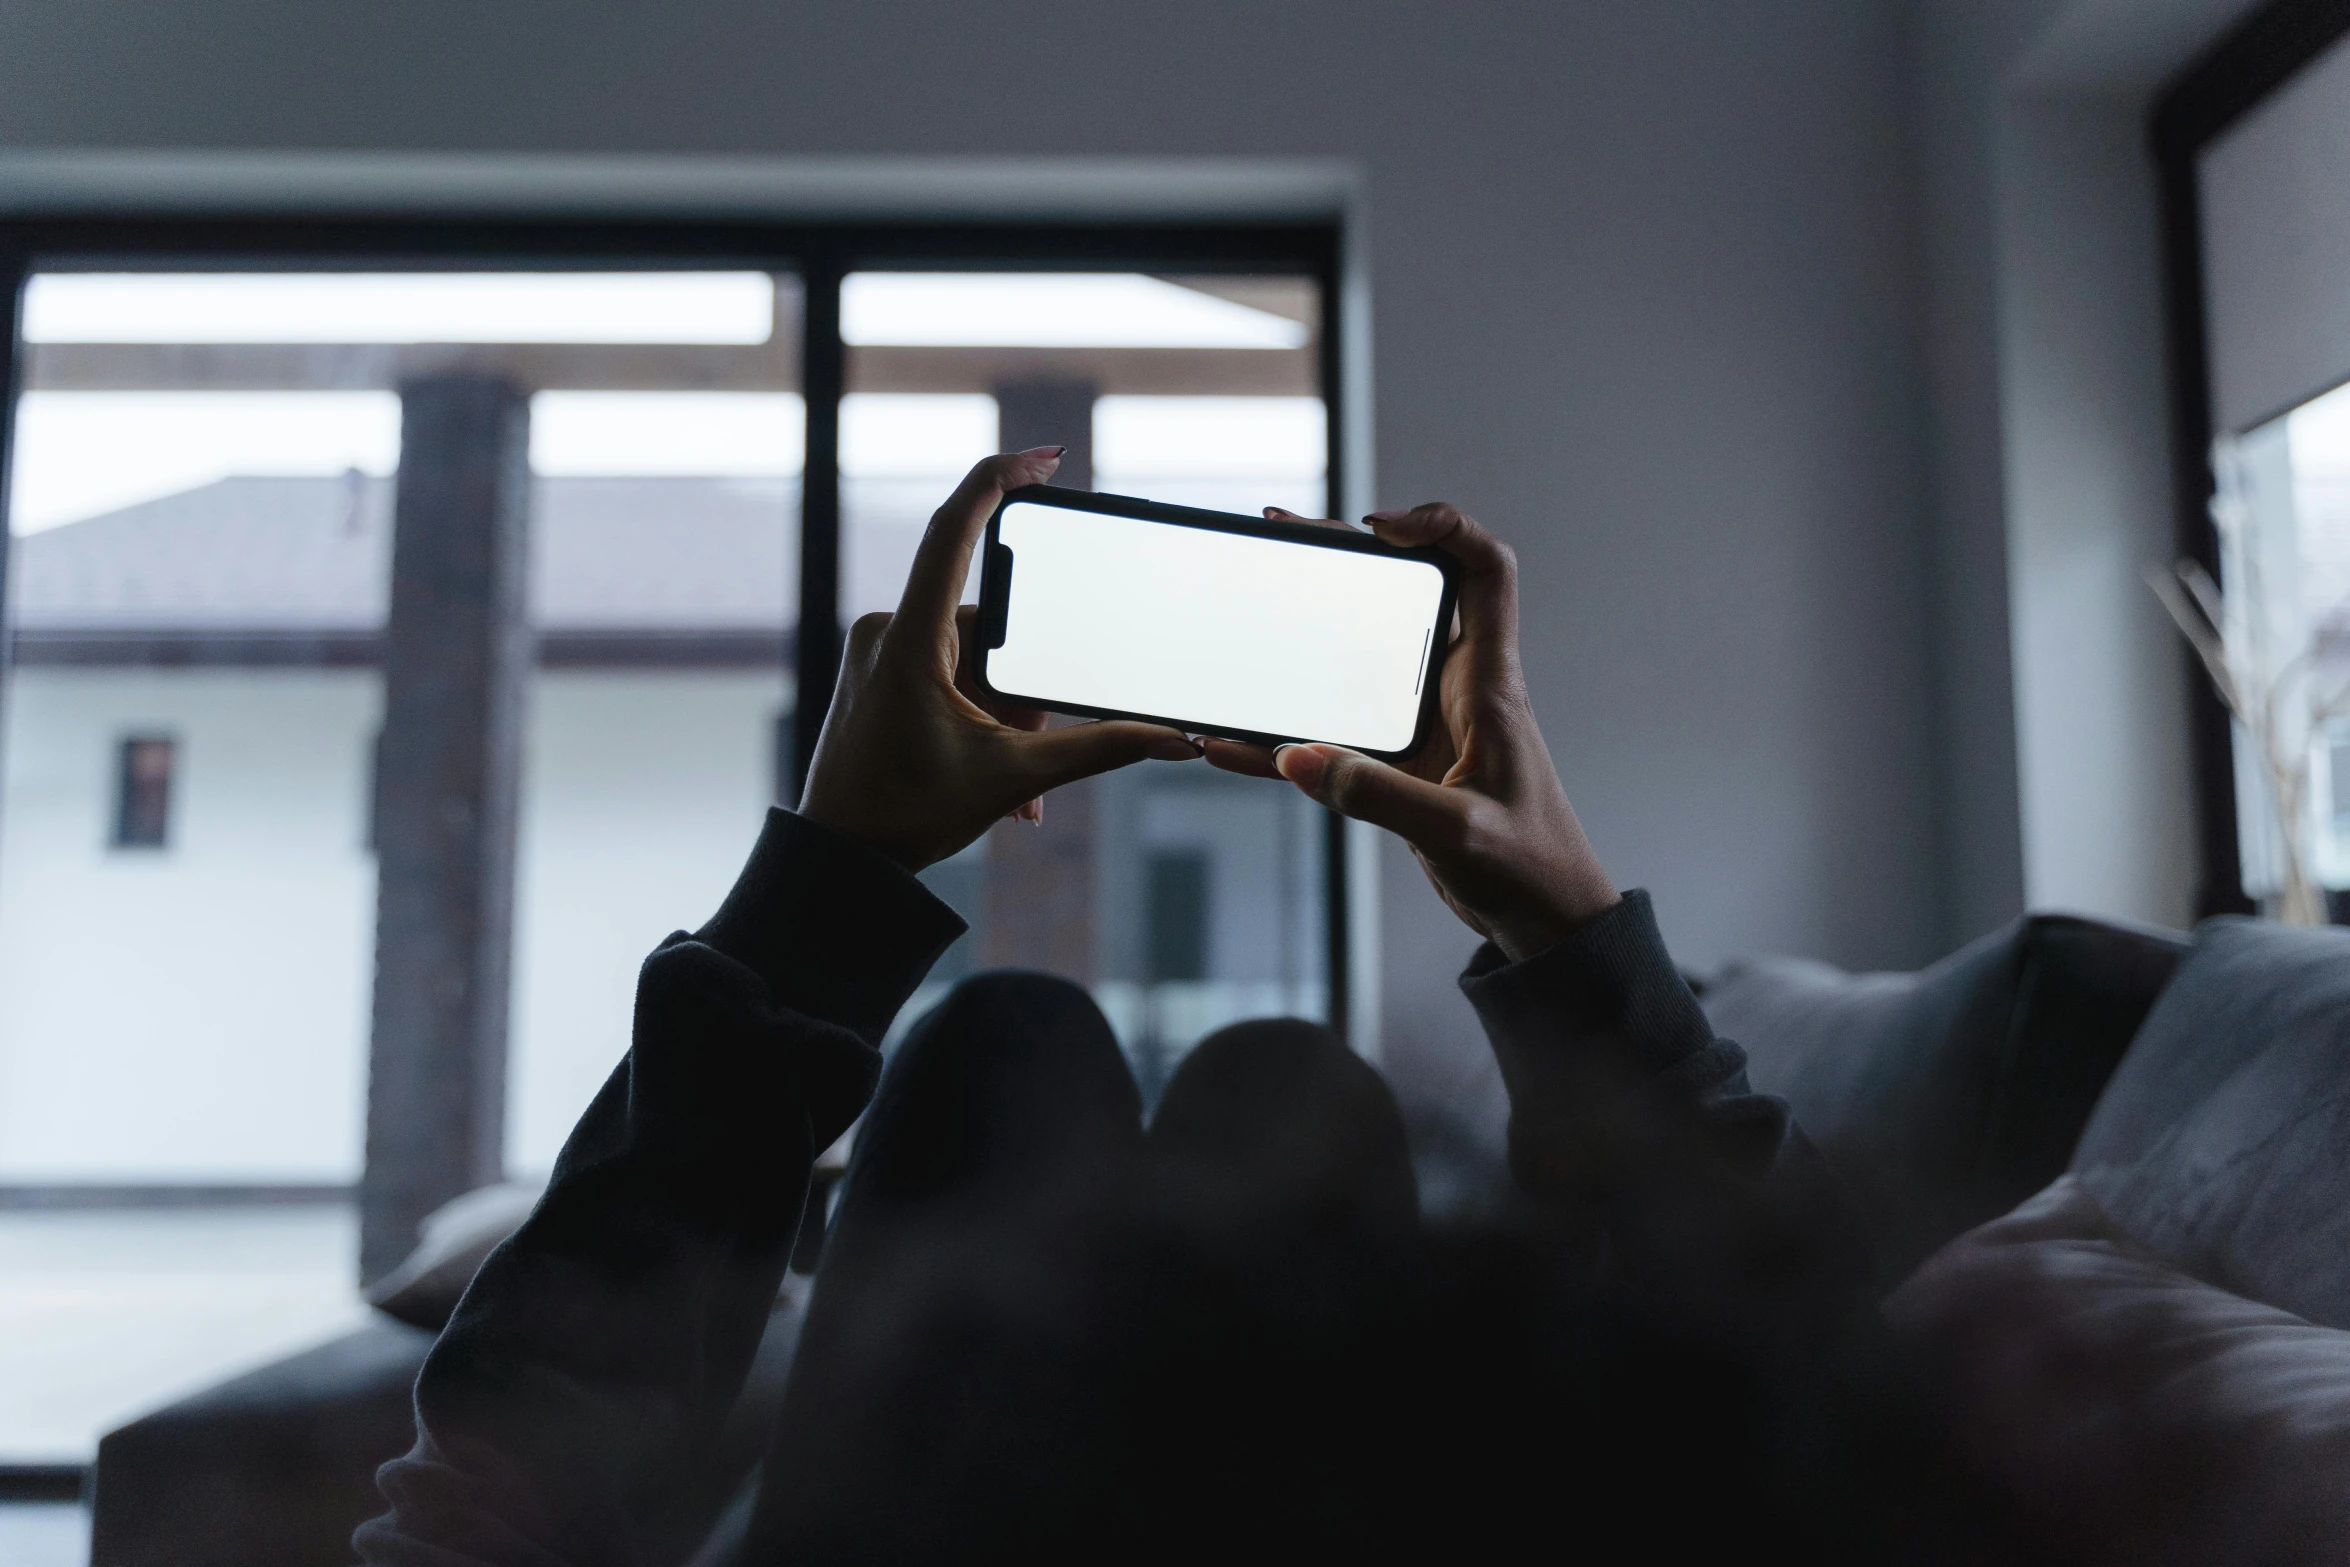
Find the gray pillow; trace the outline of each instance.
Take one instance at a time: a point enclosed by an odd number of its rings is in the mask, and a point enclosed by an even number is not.
[[[543,1184],[508,1182],[478,1188],[443,1205],[422,1222],[419,1244],[397,1269],[374,1282],[362,1292],[368,1303],[396,1319],[437,1333],[446,1325],[464,1291],[488,1254],[523,1224],[544,1191]]]
[[[2296,928],[2231,916],[2208,921],[2098,1107],[2073,1161],[2082,1181],[2127,1233],[2170,1263],[2212,1283],[2336,1328],[2350,1328],[2350,930]]]
[[[2137,1247],[2070,1176],[2022,1207],[1947,1246],[1887,1301],[1888,1321],[1939,1376],[1952,1449],[1994,1503],[1983,1515],[2004,1535],[1968,1559],[2146,1567],[2337,1562],[2350,1556],[2350,1335],[2201,1282]]]
[[[1863,1211],[1884,1284],[1896,1283],[1946,1241],[2022,1201],[2061,1173],[2104,1085],[2189,944],[2179,934],[2063,916],[2026,917],[1917,973],[1855,975],[1814,961],[1774,958],[1735,963],[1707,982],[1701,1000],[1717,1032],[1745,1046],[1753,1087],[1785,1099]]]

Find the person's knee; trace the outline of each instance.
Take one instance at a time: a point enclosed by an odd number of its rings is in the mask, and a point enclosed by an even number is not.
[[[891,1190],[905,1196],[995,1174],[1070,1164],[1117,1150],[1140,1137],[1141,1098],[1108,1023],[1083,987],[1053,975],[1004,970],[967,977],[911,1028],[892,1056],[861,1135],[850,1189]]]
[[[1301,1131],[1323,1122],[1369,1127],[1392,1120],[1400,1137],[1401,1125],[1390,1090],[1376,1072],[1323,1024],[1295,1018],[1267,1018],[1228,1025],[1206,1036],[1187,1056],[1169,1084],[1155,1121],[1169,1137],[1256,1141],[1267,1137],[1292,1142]]]
[[[947,1032],[965,1040],[1001,1041],[1016,1048],[1044,1041],[1042,1048],[1083,1048],[1093,1034],[1109,1035],[1108,1024],[1084,986],[1061,976],[1035,971],[1004,969],[976,973],[958,981],[909,1034]]]
[[[1416,1215],[1416,1198],[1404,1125],[1392,1093],[1380,1075],[1323,1025],[1299,1019],[1264,1019],[1230,1025],[1208,1036],[1192,1051],[1170,1081],[1152,1122],[1152,1144],[1179,1161],[1226,1169],[1275,1204],[1338,1205],[1380,1224],[1407,1223]]]
[[[1252,1063],[1258,1072],[1271,1078],[1297,1078],[1352,1074],[1355,1069],[1377,1076],[1326,1024],[1296,1017],[1267,1017],[1228,1024],[1203,1037],[1188,1058],[1212,1064],[1227,1058]]]

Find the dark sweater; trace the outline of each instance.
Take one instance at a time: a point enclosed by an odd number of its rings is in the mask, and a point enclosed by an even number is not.
[[[427,1361],[416,1388],[417,1445],[379,1476],[392,1510],[357,1533],[364,1560],[413,1567],[682,1561],[712,1522],[702,1472],[747,1370],[792,1250],[814,1159],[863,1109],[879,1073],[879,1037],[963,923],[909,874],[867,847],[776,810],[725,905],[697,933],[673,935],[642,968],[631,1050],[575,1128],[533,1217],[485,1263]],[[1520,964],[1485,947],[1461,982],[1499,1057],[1511,1101],[1510,1163],[1517,1183],[1568,1244],[1703,1330],[1729,1332],[1770,1362],[1799,1361],[1849,1311],[1866,1268],[1838,1202],[1779,1102],[1747,1093],[1739,1050],[1717,1039],[1667,956],[1645,894],[1637,892],[1563,943]]]

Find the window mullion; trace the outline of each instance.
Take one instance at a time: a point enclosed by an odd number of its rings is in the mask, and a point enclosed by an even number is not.
[[[839,669],[842,635],[840,620],[840,406],[845,387],[845,350],[840,331],[840,295],[844,268],[836,256],[824,251],[810,257],[803,277],[802,386],[806,425],[801,514],[798,627],[795,642],[794,732],[791,803],[796,805]]]

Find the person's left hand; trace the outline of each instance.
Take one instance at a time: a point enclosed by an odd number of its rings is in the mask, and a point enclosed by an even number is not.
[[[1229,771],[1285,779],[1310,797],[1344,814],[1393,831],[1411,847],[1439,895],[1473,930],[1493,941],[1513,963],[1541,952],[1621,901],[1574,815],[1534,716],[1519,658],[1516,557],[1501,540],[1448,504],[1434,503],[1405,511],[1375,512],[1364,520],[1385,543],[1436,548],[1454,557],[1460,576],[1458,627],[1439,677],[1437,718],[1419,751],[1394,766],[1326,743],[1289,744],[1273,750],[1215,737],[1204,741],[1208,762]],[[1266,516],[1286,523],[1310,520],[1270,507]]]
[[[850,630],[841,672],[810,768],[800,814],[863,840],[913,871],[957,853],[1007,814],[1040,823],[1042,794],[1055,787],[1146,759],[1189,760],[1202,750],[1178,730],[1138,722],[1106,720],[1047,730],[1044,712],[1000,704],[982,694],[974,678],[974,609],[959,606],[977,540],[1007,490],[1044,481],[1056,470],[1061,447],[990,457],[976,466],[932,519],[916,555],[897,613],[863,615]]]

